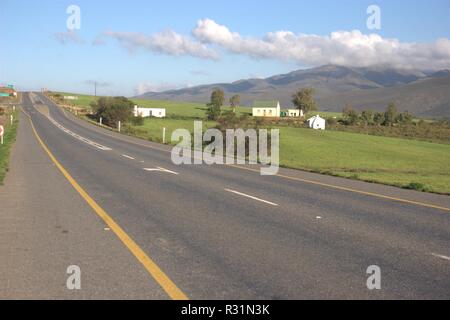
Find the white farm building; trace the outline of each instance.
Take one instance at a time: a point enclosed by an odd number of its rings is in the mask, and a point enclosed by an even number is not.
[[[252,109],[252,113],[253,117],[268,117],[279,118],[281,115],[281,109],[279,101],[276,106],[277,107],[255,107]]]
[[[252,117],[277,118],[281,117],[286,118],[297,118],[305,116],[302,110],[294,109],[281,110],[280,102],[273,101],[275,102],[255,102],[252,111]]]
[[[141,108],[137,106],[134,107],[134,112],[133,112],[135,117],[141,116],[142,117],[150,117],[165,118],[166,116],[166,109],[164,108]]]
[[[317,130],[325,130],[326,126],[326,120],[322,118],[318,115],[315,116],[307,120],[308,126],[310,128]]]

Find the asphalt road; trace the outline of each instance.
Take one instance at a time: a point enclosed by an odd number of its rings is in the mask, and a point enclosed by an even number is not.
[[[29,292],[25,297],[66,298],[169,298],[174,286],[190,299],[450,299],[450,197],[420,193],[395,188],[283,169],[278,176],[261,176],[254,167],[191,165],[179,166],[172,164],[169,147],[120,135],[92,125],[67,114],[42,95],[36,94],[45,104],[33,104],[28,95],[23,96],[23,109],[30,117],[37,133],[50,152],[73,179],[149,258],[158,268],[149,270],[116,232],[111,230],[54,164],[37,141],[27,116],[22,114],[17,146],[28,144],[21,154],[28,159],[40,159],[46,166],[33,167],[26,161],[15,163],[16,171],[28,171],[18,189],[28,184],[27,198],[40,199],[38,207],[45,211],[32,232],[43,230],[18,258],[10,254],[9,264],[3,268],[16,271],[7,278],[33,278],[33,268],[23,268],[43,256],[49,285],[36,290],[34,282],[9,281],[8,290],[0,291],[0,296],[15,297],[11,292]],[[66,264],[74,260],[81,266],[85,285],[79,293],[73,293],[64,288]],[[381,271],[381,290],[368,290],[366,269],[372,265],[379,266]],[[64,220],[67,233],[79,241],[58,240],[62,230],[54,228],[56,216]],[[28,208],[19,203],[11,211],[29,212],[37,202],[30,202]],[[49,248],[39,247],[39,243],[53,243]],[[157,271],[163,271],[167,281],[161,280]],[[33,215],[24,213],[25,223]],[[32,243],[41,251],[37,256]],[[17,273],[18,265],[26,270]]]

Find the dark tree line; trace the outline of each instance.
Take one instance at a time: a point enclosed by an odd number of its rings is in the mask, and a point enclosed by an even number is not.
[[[396,124],[400,124],[411,123],[413,120],[413,116],[408,112],[398,112],[397,108],[394,103],[390,103],[384,112],[374,112],[371,110],[365,110],[360,113],[352,108],[350,105],[346,106],[343,110],[343,119],[341,122],[346,125],[357,125],[362,124],[367,125],[388,126],[392,126]]]

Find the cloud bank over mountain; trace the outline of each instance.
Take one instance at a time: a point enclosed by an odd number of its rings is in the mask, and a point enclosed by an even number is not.
[[[170,30],[148,35],[142,33],[124,32],[106,32],[102,34],[102,38],[112,38],[116,40],[125,48],[130,51],[142,49],[161,54],[177,56],[189,56],[202,59],[219,60],[224,53],[244,55],[254,59],[272,59],[296,63],[300,65],[313,67],[328,64],[359,67],[379,66],[409,69],[438,70],[450,68],[450,40],[445,37],[429,43],[400,42],[400,40],[384,38],[377,34],[363,34],[360,30],[346,31],[334,31],[330,35],[296,34],[291,31],[281,31],[269,32],[263,37],[244,36],[210,19],[203,19],[198,21],[196,27],[192,30],[190,35],[182,35]]]

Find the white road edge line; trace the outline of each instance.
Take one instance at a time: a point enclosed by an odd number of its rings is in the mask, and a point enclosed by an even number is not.
[[[121,155],[126,158],[131,160],[135,160],[136,159],[132,157],[125,154]]]
[[[246,194],[239,192],[235,190],[229,189],[225,189],[225,191],[239,195],[258,201],[274,206],[278,206],[278,204],[268,201],[262,199]]]
[[[438,254],[432,253],[432,256],[443,259],[448,260],[450,261],[450,257]]]
[[[90,145],[101,150],[106,151],[111,151],[112,149],[108,147],[102,145],[83,137],[71,131],[60,124],[52,118],[53,117],[48,116],[48,119],[57,127],[64,132],[78,140]]]

